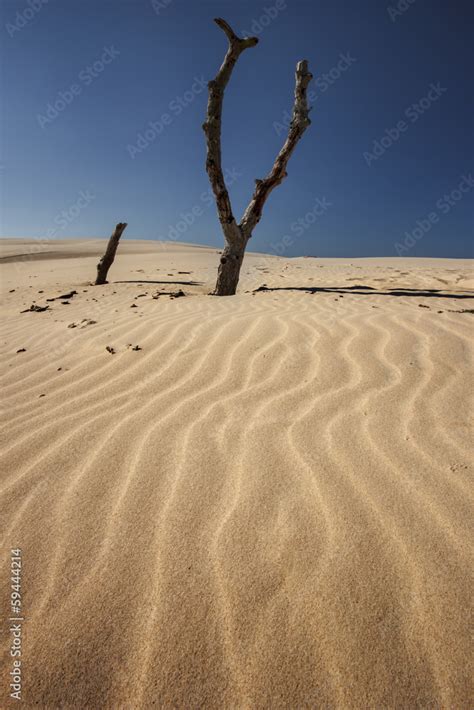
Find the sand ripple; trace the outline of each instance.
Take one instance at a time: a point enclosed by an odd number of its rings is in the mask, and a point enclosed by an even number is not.
[[[7,577],[7,550],[14,545],[24,550],[25,668],[25,707],[62,708],[471,708],[474,703],[470,681],[472,566],[471,400],[472,315],[459,313],[461,300],[406,297],[279,291],[219,300],[200,295],[174,301],[139,298],[139,316],[128,306],[143,286],[111,284],[104,292],[99,324],[67,334],[65,322],[29,314],[6,322],[7,349],[2,358],[3,451],[0,489],[3,586]],[[383,265],[366,267],[366,276],[334,265],[329,282],[360,282],[394,289],[409,274]],[[303,284],[315,278],[311,259],[300,267],[278,260],[264,262],[267,284],[288,278],[288,267]],[[433,265],[419,275],[419,288],[457,288],[459,275]],[[260,283],[254,271],[243,283],[242,291]],[[9,668],[8,647],[2,638],[2,665]],[[206,280],[207,272],[197,265],[193,278]],[[83,299],[74,317],[89,316]],[[112,357],[104,349],[108,343],[118,350]],[[126,347],[139,342],[140,353]],[[26,354],[14,354],[26,342]]]

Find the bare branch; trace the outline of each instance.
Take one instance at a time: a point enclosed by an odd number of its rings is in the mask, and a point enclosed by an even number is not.
[[[239,55],[244,49],[255,46],[259,41],[257,37],[251,37],[239,38],[234,32],[230,26],[226,21],[221,18],[216,18],[214,21],[225,33],[228,38],[230,46],[234,45],[240,48]]]
[[[238,38],[235,34],[230,26],[224,19],[220,18],[215,18],[214,21],[225,33],[227,36],[230,44],[238,42]]]
[[[306,129],[310,124],[307,96],[307,88],[312,78],[312,74],[308,70],[308,63],[306,59],[297,63],[295,78],[295,96],[292,119],[286,141],[279,153],[269,174],[262,180],[256,180],[255,191],[239,225],[246,239],[250,238],[255,227],[261,218],[264,205],[268,197],[274,188],[280,184],[287,175],[286,168],[289,160],[298,142]]]
[[[221,125],[224,90],[229,80],[236,62],[240,55],[245,49],[255,46],[258,42],[258,38],[254,37],[248,38],[239,38],[222,18],[218,18],[214,21],[225,33],[229,41],[229,46],[223,62],[215,79],[208,83],[209,94],[206,120],[203,126],[207,143],[207,153],[206,168],[216,200],[218,214],[226,239],[229,235],[235,237],[237,232],[235,220],[232,211],[231,203],[223,175],[221,157]]]

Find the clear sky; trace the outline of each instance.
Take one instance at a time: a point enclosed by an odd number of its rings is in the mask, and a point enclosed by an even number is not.
[[[468,0],[265,0],[1,0],[2,113],[0,171],[2,190],[1,235],[49,238],[108,236],[117,221],[128,221],[127,238],[168,239],[220,246],[223,241],[205,170],[205,143],[202,129],[207,99],[206,82],[217,73],[228,41],[211,19],[222,15],[238,33],[256,34],[261,42],[240,57],[224,98],[223,153],[235,215],[240,217],[250,197],[255,180],[267,174],[285,137],[285,123],[292,106],[295,62],[307,57],[314,77],[310,87],[312,121],[289,164],[289,177],[272,194],[248,248],[287,255],[348,256],[473,256],[472,238],[474,189],[472,75],[472,3]]]

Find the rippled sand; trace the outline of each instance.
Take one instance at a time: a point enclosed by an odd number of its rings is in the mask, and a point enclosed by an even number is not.
[[[49,708],[472,708],[472,549],[471,417],[474,274],[467,261],[404,259],[292,259],[247,255],[237,297],[210,298],[218,257],[215,249],[124,240],[106,287],[89,286],[103,243],[89,240],[44,244],[4,240],[1,247],[2,327],[1,385],[3,411],[0,498],[2,550],[2,604],[9,596],[9,549],[20,546],[23,558],[23,707]],[[11,667],[7,627],[2,624],[2,707],[11,707],[4,682]],[[19,312],[73,289],[78,291],[67,305],[51,300],[48,312]],[[187,297],[151,296],[182,288]]]

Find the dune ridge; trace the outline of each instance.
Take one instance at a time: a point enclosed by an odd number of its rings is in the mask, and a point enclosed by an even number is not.
[[[469,708],[473,706],[472,663],[472,421],[473,269],[468,261],[404,259],[287,259],[249,253],[237,297],[208,297],[216,271],[216,249],[124,240],[105,287],[91,287],[100,240],[54,242],[54,255],[13,261],[34,253],[28,240],[6,240],[1,246],[3,344],[1,356],[2,438],[0,494],[3,598],[8,594],[8,550],[21,546],[24,562],[22,589],[25,615],[23,704],[27,707],[58,708],[289,708]],[[78,292],[66,306],[54,300],[44,313],[19,313],[33,301],[41,303],[73,288]],[[7,637],[0,644],[3,679],[11,666]],[[186,298],[152,297],[156,290],[173,292],[181,279]],[[282,287],[343,289],[343,293],[272,290]],[[410,295],[389,296],[390,289],[415,291]],[[4,693],[0,706],[15,706]],[[375,288],[350,293],[352,285]]]

